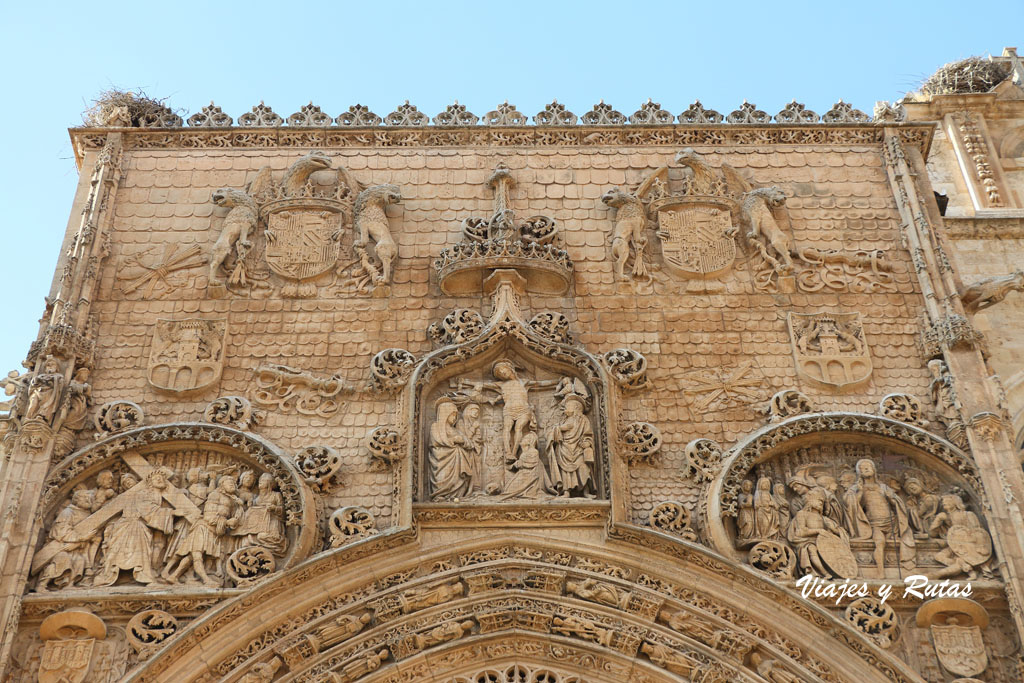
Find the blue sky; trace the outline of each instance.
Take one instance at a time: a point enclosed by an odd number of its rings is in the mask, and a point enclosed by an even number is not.
[[[601,98],[628,115],[649,98],[676,114],[696,99],[726,114],[747,99],[772,115],[794,98],[822,114],[840,97],[870,114],[875,100],[897,99],[946,62],[973,55],[999,54],[1004,46],[1024,47],[1024,2],[1016,0],[965,13],[963,2],[865,3],[670,2],[620,3],[588,2],[340,2],[262,3],[255,0],[247,3],[7,3],[0,22],[0,57],[6,82],[0,110],[0,241],[6,294],[1,303],[5,332],[0,338],[0,372],[19,367],[38,326],[78,178],[66,129],[81,122],[81,113],[99,92],[112,87],[143,90],[191,113],[213,100],[235,119],[262,99],[284,118],[311,100],[334,117],[358,101],[383,116],[407,99],[431,117],[456,99],[480,116],[507,99],[530,117],[555,97],[580,116]]]

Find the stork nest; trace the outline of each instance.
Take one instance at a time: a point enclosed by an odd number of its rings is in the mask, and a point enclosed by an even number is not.
[[[148,96],[142,91],[135,92],[112,89],[101,93],[90,108],[83,113],[83,121],[88,126],[107,127],[105,126],[139,127],[158,125],[159,120],[166,118],[176,118],[177,114],[165,104],[166,99],[156,99]]]
[[[981,93],[987,92],[1006,78],[1011,71],[1006,66],[981,57],[971,57],[966,59],[944,65],[938,71],[925,81],[921,88],[921,92],[931,95]]]

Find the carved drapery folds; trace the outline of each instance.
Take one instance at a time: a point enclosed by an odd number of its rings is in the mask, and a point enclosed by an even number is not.
[[[227,428],[165,426],[133,430],[99,443],[64,461],[51,475],[44,493],[45,527],[41,546],[33,558],[34,588],[40,592],[110,586],[200,585],[214,587],[251,582],[276,568],[289,566],[309,552],[313,532],[302,528],[312,518],[311,500],[297,472],[266,445]]]
[[[715,543],[739,554],[746,550],[748,563],[776,578],[808,574],[825,578],[887,578],[916,572],[934,578],[994,577],[992,541],[979,510],[984,509],[977,495],[979,483],[967,460],[929,434],[909,425],[862,416],[832,417],[824,415],[788,419],[733,453],[709,490],[711,518],[723,515]],[[815,424],[839,433],[817,436],[806,428]],[[872,439],[852,436],[858,432],[878,435]]]
[[[231,293],[238,296],[265,297],[271,294],[288,298],[315,298],[321,286],[337,286],[339,291],[365,293],[389,283],[397,251],[386,216],[386,207],[401,202],[400,188],[390,184],[366,186],[352,176],[346,169],[332,166],[332,160],[325,153],[313,151],[298,159],[276,180],[269,166],[263,166],[245,189],[220,188],[213,193],[212,202],[227,209],[210,260],[208,295],[216,299]],[[290,126],[326,125],[331,119],[311,105],[289,118]]]

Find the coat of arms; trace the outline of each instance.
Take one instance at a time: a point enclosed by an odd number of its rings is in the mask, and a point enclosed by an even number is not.
[[[930,627],[937,655],[944,668],[958,676],[972,676],[980,674],[987,668],[988,661],[981,630],[977,625],[961,626],[956,618],[950,618],[945,626],[934,624]]]
[[[154,330],[147,375],[149,382],[154,386],[168,391],[181,392],[198,389],[213,384],[221,375],[227,326],[226,319],[186,319],[182,320],[158,320]]]
[[[92,638],[46,640],[39,667],[38,677],[39,683],[84,683],[87,679],[96,639]]]
[[[298,200],[284,200],[271,202],[263,207],[267,220],[265,257],[268,265],[274,272],[283,277],[295,280],[305,280],[319,276],[333,267],[339,256],[339,237],[345,215],[337,202],[313,198],[305,198]]]
[[[830,314],[826,313],[806,314],[790,313],[788,319],[797,370],[800,375],[818,384],[835,388],[843,388],[868,380],[872,371],[872,364],[859,313]]]
[[[662,251],[667,269],[687,278],[713,278],[728,271],[736,258],[735,228],[732,223],[730,204],[723,200],[707,199],[682,200],[682,202],[658,206],[658,236],[661,240]]]

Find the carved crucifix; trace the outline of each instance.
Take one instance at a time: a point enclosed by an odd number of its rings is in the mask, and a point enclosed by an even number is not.
[[[499,395],[485,400],[489,403],[496,404],[499,400],[503,405],[502,447],[506,463],[516,460],[522,438],[527,432],[536,430],[536,420],[528,401],[528,392],[533,389],[557,386],[558,380],[522,380],[517,376],[515,367],[510,360],[504,359],[496,362],[492,368],[492,374],[499,382],[489,382],[471,383],[460,380],[458,388],[472,387],[474,392],[471,396],[482,398],[482,392],[491,391]]]
[[[139,476],[140,481],[131,488],[106,503],[98,510],[73,527],[72,538],[85,539],[94,535],[109,521],[124,511],[126,506],[136,500],[140,492],[153,488],[149,479],[157,470],[136,452],[128,452],[121,455],[123,461]],[[201,512],[183,491],[166,481],[164,486],[157,489],[163,499],[173,507],[176,515],[185,517],[190,523],[200,518]],[[32,573],[37,572],[60,552],[67,549],[73,542],[50,541],[38,551],[33,558]]]

